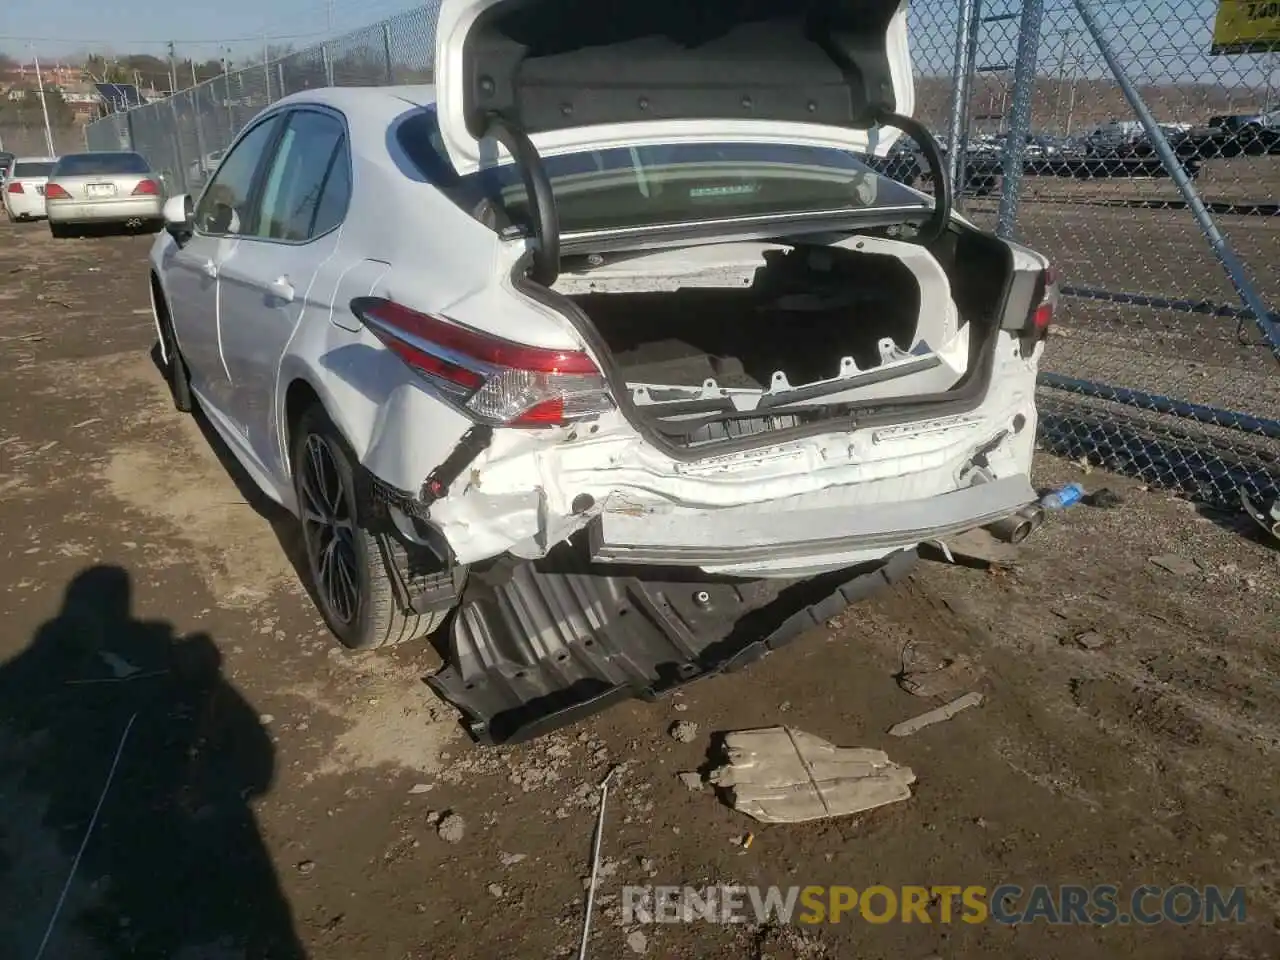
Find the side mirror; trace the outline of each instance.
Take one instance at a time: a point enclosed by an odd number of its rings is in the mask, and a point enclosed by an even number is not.
[[[179,245],[185,243],[192,235],[194,223],[194,212],[192,199],[187,193],[167,198],[162,209],[162,214],[165,224],[165,228]]]

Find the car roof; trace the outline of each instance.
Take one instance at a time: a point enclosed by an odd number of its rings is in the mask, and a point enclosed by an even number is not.
[[[56,162],[58,158],[45,156],[21,156],[14,158],[14,163],[43,163]]]
[[[355,140],[364,140],[369,137],[381,140],[392,123],[407,112],[431,106],[436,102],[436,89],[434,85],[423,84],[383,87],[330,87],[301,91],[283,98],[272,105],[271,112],[294,106],[315,105],[331,107],[344,114]]]
[[[380,87],[327,87],[301,91],[285,97],[272,104],[272,108],[309,104],[330,106],[350,116],[364,110],[403,112],[406,107],[427,107],[436,102],[436,87],[431,84],[418,84]]]

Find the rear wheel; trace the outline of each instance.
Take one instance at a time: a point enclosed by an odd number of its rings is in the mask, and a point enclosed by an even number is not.
[[[343,645],[351,649],[369,649],[397,644],[422,637],[439,627],[448,611],[421,614],[403,612],[392,584],[376,537],[366,528],[357,497],[354,471],[357,458],[321,406],[314,404],[302,414],[293,432],[292,455],[293,480],[313,593],[328,627]]]

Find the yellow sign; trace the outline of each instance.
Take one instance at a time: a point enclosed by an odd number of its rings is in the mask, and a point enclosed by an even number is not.
[[[1280,48],[1280,0],[1219,0],[1219,6],[1214,26],[1212,54],[1258,53]]]

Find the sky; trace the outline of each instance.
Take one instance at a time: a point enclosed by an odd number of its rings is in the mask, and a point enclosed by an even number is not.
[[[26,0],[7,4],[0,0],[0,51],[27,60],[29,45],[43,58],[53,61],[87,53],[151,53],[164,58],[168,40],[174,40],[178,58],[217,59],[227,55],[235,66],[261,61],[264,42],[304,48],[420,5],[422,0],[176,0],[165,3],[157,0]],[[1218,0],[1087,0],[1092,10],[1138,82],[1221,82],[1228,86],[1271,84],[1280,90],[1280,53],[1241,57],[1212,56],[1208,53]],[[1041,73],[1100,77],[1107,69],[1074,8],[1074,0],[1044,0],[1045,14],[1038,60]],[[960,0],[911,0],[911,46],[917,70],[930,74],[950,73]],[[1014,14],[1013,18],[984,22],[980,34],[979,66],[1013,64],[1021,0],[981,0],[985,15]]]
[[[53,61],[87,53],[149,53],[165,58],[167,41],[174,40],[179,58],[220,59],[230,47],[233,63],[261,59],[264,34],[271,44],[304,47],[421,5],[413,0],[186,0],[112,0],[19,0],[0,4],[0,51],[27,61],[30,44],[39,57]]]

